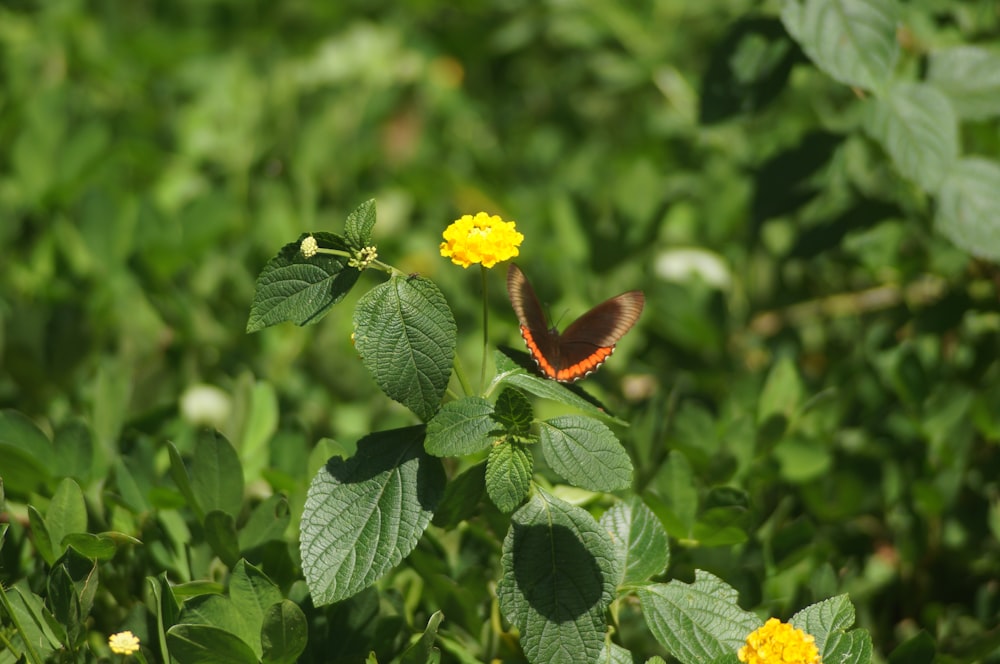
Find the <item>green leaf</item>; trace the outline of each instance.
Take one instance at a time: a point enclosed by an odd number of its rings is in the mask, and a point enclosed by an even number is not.
[[[109,560],[114,557],[118,547],[115,538],[106,533],[95,534],[87,533],[72,533],[64,537],[64,543],[85,557],[95,560]]]
[[[700,546],[707,547],[729,546],[747,541],[748,535],[745,525],[747,518],[747,511],[744,507],[730,506],[722,506],[709,509],[700,514],[692,531],[693,539],[698,542]]]
[[[914,636],[908,639],[896,647],[889,655],[887,660],[888,664],[934,664],[936,653],[936,645],[933,638],[925,631],[921,630]],[[841,660],[845,661],[862,661],[860,660]]]
[[[51,566],[54,565],[58,556],[44,518],[32,504],[27,506],[29,522],[34,538],[35,547],[42,559]]]
[[[239,546],[241,551],[246,551],[270,541],[283,540],[291,520],[291,514],[288,499],[279,494],[274,494],[263,501],[255,507],[245,525],[239,530]]]
[[[64,478],[60,483],[47,509],[45,521],[51,541],[55,558],[60,557],[66,550],[66,545],[62,542],[66,536],[72,533],[87,533],[87,513],[83,492],[74,480],[70,478]]]
[[[803,397],[803,387],[794,362],[789,356],[782,356],[772,367],[764,384],[758,404],[758,411],[757,418],[759,423],[763,423],[774,416],[780,416],[790,421],[798,409]]]
[[[371,434],[359,441],[357,455],[345,461],[334,456],[317,475],[310,485],[301,523],[301,547],[302,567],[316,607],[347,598],[369,586],[400,562],[413,548],[428,524],[444,488],[444,476],[440,461],[423,452],[424,427],[420,426]]]
[[[180,619],[180,623],[214,626],[224,630],[242,642],[259,658],[262,652],[260,637],[265,610],[283,599],[277,586],[257,568],[241,560],[235,565],[230,579],[229,596],[211,594],[197,596],[185,603]]]
[[[500,608],[505,617],[520,630],[522,646],[529,661],[555,664],[597,661],[602,655],[606,633],[605,612],[614,596],[615,585],[621,574],[609,534],[585,511],[537,490],[529,502],[512,515],[511,527],[504,541],[502,557],[503,574],[497,588]]]
[[[151,609],[156,619],[156,632],[159,649],[160,661],[166,662],[170,660],[167,650],[166,630],[177,623],[180,614],[180,610],[165,572],[155,577],[146,577],[147,585],[153,600]]]
[[[425,630],[417,641],[403,652],[400,658],[400,664],[424,664],[428,662],[437,662],[440,658],[440,653],[434,646],[439,627],[444,617],[442,611],[436,611],[430,618]]]
[[[496,428],[497,424],[491,416],[494,410],[493,404],[479,397],[466,397],[446,404],[428,421],[425,448],[428,453],[439,457],[468,455],[485,449],[490,443],[490,432]]]
[[[523,501],[530,488],[533,464],[533,459],[523,444],[513,441],[502,441],[494,445],[488,457],[485,478],[486,489],[493,503],[504,513],[509,513]]]
[[[215,554],[229,567],[233,567],[240,560],[240,551],[234,517],[229,513],[218,510],[211,510],[206,513],[204,521],[205,539]]]
[[[823,71],[842,84],[879,91],[890,79],[898,57],[899,48],[896,36],[898,7],[894,0],[789,0],[784,5],[781,16],[784,25],[810,58]]]
[[[553,418],[540,423],[539,431],[545,457],[552,469],[572,485],[594,491],[612,491],[631,486],[633,468],[627,453],[608,426],[592,418],[572,415]]]
[[[873,647],[870,633],[864,630],[858,629],[842,634],[832,634],[828,640],[826,647],[821,653],[821,661],[833,663],[840,662],[855,664],[869,664],[872,660]]]
[[[633,664],[634,660],[630,651],[614,643],[609,640],[606,644],[600,658],[597,661],[601,664]]]
[[[530,436],[533,417],[533,411],[530,403],[521,390],[507,388],[502,391],[498,397],[493,418],[503,429],[508,435],[523,439]]]
[[[376,220],[376,204],[374,198],[364,202],[348,215],[345,225],[345,233],[347,244],[354,249],[359,250],[372,244],[372,230]]]
[[[690,584],[675,581],[665,584],[654,584],[638,589],[638,595],[646,621],[655,638],[673,656],[682,662],[706,662],[737,651],[751,632],[761,626],[761,621],[755,614],[741,610],[737,604],[738,592],[718,578],[702,570],[696,570],[694,583]]]
[[[448,482],[440,503],[435,511],[432,523],[441,528],[452,529],[461,522],[470,518],[478,511],[485,491],[485,472],[487,464],[483,462],[469,468]]]
[[[512,361],[509,356],[497,350],[495,359],[500,377],[500,384],[508,385],[542,398],[549,399],[580,410],[587,414],[605,421],[625,426],[629,423],[611,415],[600,406],[578,395],[576,391],[585,394],[578,386],[568,387],[561,383],[529,374],[521,367]]]
[[[172,441],[167,441],[166,446],[170,462],[170,471],[171,477],[190,507],[195,513],[201,522],[204,518],[205,513],[194,493],[189,475],[179,451]],[[145,498],[135,485],[135,481],[130,472],[120,459],[116,464],[116,479],[125,500],[133,507],[133,511],[140,511],[138,505],[146,505]]]
[[[246,331],[251,333],[272,325],[289,321],[301,326],[318,322],[331,306],[339,302],[354,285],[360,273],[357,269],[346,266],[350,258],[320,253],[307,259],[300,251],[301,242],[309,234],[303,234],[297,241],[286,245],[265,266],[258,277]],[[331,233],[318,232],[311,234],[322,248],[349,252],[350,248],[342,237]]]
[[[873,99],[869,104],[865,127],[868,133],[883,146],[902,175],[912,180],[929,192],[937,192],[946,175],[953,169],[959,154],[958,121],[946,96],[934,87],[924,84],[904,83],[891,87],[883,97]]]
[[[285,599],[270,606],[264,614],[261,636],[263,655],[262,659],[265,664],[294,664],[307,645],[308,625],[304,613],[294,602]]]
[[[236,451],[225,437],[216,431],[202,430],[195,445],[190,471],[190,484],[192,493],[199,506],[206,514],[212,510],[219,510],[235,517],[239,514],[242,504],[244,485],[242,468]]]
[[[93,476],[92,467],[94,460],[94,443],[92,434],[90,429],[84,421],[77,419],[72,419],[60,426],[55,432],[53,440],[53,474],[64,477],[72,477],[85,486],[90,483]]]
[[[928,60],[927,81],[946,94],[959,117],[968,120],[985,120],[1000,114],[1000,54],[974,45],[962,45],[930,52]]]
[[[668,536],[662,525],[653,513],[638,496],[633,495],[626,501],[617,502],[601,516],[600,525],[610,533],[619,567],[623,570],[622,585],[645,582],[651,577],[662,573],[669,563],[670,553]]]
[[[669,534],[679,539],[691,538],[698,508],[698,495],[694,483],[694,473],[686,456],[679,452],[673,451],[668,456],[656,476],[656,493],[646,496],[647,503]]]
[[[50,574],[48,580],[48,603],[52,608],[54,618],[66,632],[67,643],[71,648],[78,646],[86,633],[86,620],[92,608],[98,585],[98,568],[96,562],[71,552],[59,561]]]
[[[429,420],[437,411],[449,381],[456,343],[456,324],[444,296],[432,281],[419,277],[395,277],[371,290],[360,299],[354,314],[354,329],[356,348],[366,367],[382,390],[390,397],[406,406],[424,421]]]
[[[852,626],[855,621],[855,611],[848,595],[840,595],[817,603],[803,609],[795,614],[789,622],[796,627],[813,636],[820,654],[824,653],[828,637],[831,633],[843,632]]]
[[[935,224],[938,230],[957,246],[975,256],[992,260],[1000,260],[1000,166],[997,162],[980,158],[965,158],[956,162],[942,185],[939,195]]]
[[[179,624],[170,628],[166,634],[171,658],[179,664],[259,664],[259,658],[240,638],[225,630],[211,625],[191,624]]]
[[[28,418],[15,410],[0,410],[0,477],[4,477],[5,489],[12,494],[23,495],[42,489],[50,480],[49,468],[54,455],[53,447],[46,435]]]

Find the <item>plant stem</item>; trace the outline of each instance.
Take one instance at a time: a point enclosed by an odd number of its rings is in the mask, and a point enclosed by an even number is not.
[[[488,303],[488,287],[487,269],[480,263],[480,270],[482,286],[483,318],[483,350],[479,386],[480,395],[483,391],[485,382],[486,366],[488,355],[489,344],[488,323],[488,314],[489,310]]]

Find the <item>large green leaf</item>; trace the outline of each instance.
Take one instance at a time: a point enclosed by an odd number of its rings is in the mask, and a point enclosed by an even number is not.
[[[211,625],[193,624],[178,624],[170,628],[166,634],[171,658],[181,664],[259,664],[259,658],[249,646],[237,636],[225,630]]]
[[[959,247],[976,256],[993,260],[1000,260],[1000,165],[995,161],[979,158],[968,158],[957,161],[940,189],[935,222],[937,229]]]
[[[297,241],[287,244],[265,266],[257,278],[254,297],[246,328],[248,333],[286,321],[301,325],[318,322],[331,306],[341,300],[356,282],[360,273],[357,269],[346,266],[350,258],[320,253],[308,258],[300,250],[302,240],[310,234],[303,234]],[[330,233],[318,232],[312,234],[321,248],[350,252],[343,237]]]
[[[486,448],[490,442],[489,433],[498,428],[498,423],[491,417],[495,408],[491,403],[479,397],[468,397],[447,403],[427,423],[426,451],[435,456],[459,456],[472,454]]]
[[[898,18],[896,1],[890,0],[786,0],[781,16],[785,27],[819,68],[842,84],[873,90],[880,90],[889,80],[898,56],[899,49],[896,37]]]
[[[409,408],[423,420],[429,420],[437,411],[449,381],[456,343],[456,326],[450,309],[442,293],[431,280],[417,277],[395,277],[373,289],[360,299],[354,314],[355,345],[366,367],[382,390],[389,396]]]
[[[891,87],[885,95],[870,101],[866,123],[866,130],[880,142],[893,161],[899,172],[930,192],[936,192],[944,179],[953,168],[958,156],[959,147],[957,118],[946,96],[936,88],[925,84],[904,83]]]
[[[261,631],[262,659],[265,664],[294,664],[307,645],[308,624],[305,615],[297,605],[289,600],[285,599],[270,606],[265,612]]]
[[[424,427],[420,426],[371,434],[360,440],[356,455],[346,461],[334,456],[315,477],[310,486],[301,523],[301,554],[303,571],[316,605],[324,605],[347,598],[369,586],[400,562],[414,547],[429,522],[444,488],[444,474],[439,460],[426,454],[423,449]]]
[[[600,661],[603,655],[606,627],[605,612],[614,596],[615,585],[621,574],[610,535],[586,512],[538,489],[530,501],[512,515],[510,529],[504,541],[502,559],[503,575],[496,589],[501,611],[520,631],[522,648],[530,662],[577,664]]]
[[[755,614],[738,608],[738,592],[713,575],[702,570],[696,570],[694,583],[690,584],[675,581],[665,584],[653,584],[639,589],[638,594],[645,619],[655,638],[678,660],[685,663],[708,662],[737,650],[745,641],[746,637],[762,624]]]
[[[969,44],[930,52],[928,63],[927,81],[946,94],[960,118],[971,120],[983,120],[1000,114],[1000,53]]]
[[[54,457],[52,444],[42,431],[28,418],[19,412],[12,410],[0,410],[0,476],[4,481],[5,490],[13,494],[26,494],[39,489],[48,483],[50,476],[50,464]]]
[[[626,501],[617,502],[601,516],[600,523],[611,535],[619,565],[622,570],[622,584],[641,583],[664,571],[669,563],[670,553],[668,536],[662,525],[653,513],[638,496],[632,496]]]
[[[199,435],[190,465],[189,478],[191,490],[199,508],[205,513],[215,510],[219,510],[235,517],[239,515],[243,497],[244,484],[242,467],[236,451],[223,435],[214,431],[203,430]]]
[[[83,492],[74,480],[70,478],[64,478],[60,483],[46,511],[45,521],[53,548],[54,553],[57,558],[65,552],[66,546],[63,541],[66,536],[73,533],[87,533],[87,512]]]
[[[612,431],[607,426],[593,418],[573,415],[554,418],[539,423],[539,431],[545,458],[553,470],[573,485],[593,491],[613,491],[631,486],[633,467],[627,453]]]

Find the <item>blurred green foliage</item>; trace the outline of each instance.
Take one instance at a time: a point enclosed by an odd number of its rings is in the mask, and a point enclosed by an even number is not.
[[[349,455],[357,437],[413,422],[409,414],[378,392],[350,344],[354,291],[320,325],[244,334],[256,275],[278,248],[307,231],[341,231],[347,213],[369,197],[377,199],[379,255],[438,282],[456,313],[460,355],[471,366],[479,355],[477,279],[437,256],[440,233],[456,216],[484,209],[516,220],[525,237],[519,260],[556,318],[570,319],[607,296],[639,286],[647,293],[647,312],[604,369],[584,385],[634,425],[621,434],[636,468],[636,486],[674,537],[670,576],[690,580],[698,567],[738,588],[742,606],[785,617],[810,602],[848,592],[882,656],[924,631],[957,660],[996,662],[1000,616],[1000,273],[992,262],[971,257],[934,230],[934,198],[900,175],[864,128],[864,98],[814,68],[781,26],[779,2],[651,0],[329,2],[206,0],[9,0],[0,6],[0,405],[28,415],[55,450],[94,449],[89,465],[4,477],[9,503],[0,577],[5,587],[25,577],[37,592],[45,580],[27,536],[29,503],[49,515],[63,476],[75,476],[88,500],[90,531],[134,534],[146,546],[123,549],[105,566],[91,629],[107,633],[146,622],[142,578],[166,572],[173,583],[219,580],[201,520],[178,516],[185,501],[169,470],[195,453],[200,426],[220,429],[239,453],[247,483],[243,518],[271,491],[285,492],[293,516],[284,546],[270,536],[240,547],[310,618],[308,657],[320,658],[331,640],[360,660],[375,643],[386,661],[441,608],[441,645],[455,659],[496,653],[486,583],[497,580],[503,517],[487,512],[462,531],[427,537],[384,585],[322,612],[310,607],[295,566],[295,529],[309,478],[332,453]],[[997,43],[1000,12],[991,0],[914,0],[900,6],[900,73],[921,78],[930,52],[948,46]],[[987,113],[961,122],[961,153],[995,158],[1000,152],[1000,123]],[[622,606],[617,639],[636,654],[660,653],[632,607]],[[495,343],[520,343],[499,278],[490,292]]]

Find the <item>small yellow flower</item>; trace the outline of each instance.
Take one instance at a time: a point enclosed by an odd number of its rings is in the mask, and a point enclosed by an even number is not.
[[[770,618],[764,625],[747,636],[746,644],[737,652],[739,661],[749,664],[822,664],[813,637],[787,623],[783,623],[775,618]]]
[[[367,246],[355,252],[354,256],[348,261],[348,265],[359,270],[365,270],[370,264],[376,260],[377,256],[377,250],[375,246]]]
[[[139,639],[130,631],[124,631],[110,636],[108,640],[109,646],[114,654],[130,655],[139,650]]]
[[[315,238],[311,235],[310,235],[303,239],[300,245],[300,251],[305,258],[310,258],[318,253],[318,244]]]
[[[480,212],[474,215],[464,215],[447,227],[443,234],[444,240],[439,247],[442,257],[451,258],[452,262],[465,268],[474,263],[480,263],[487,268],[491,268],[499,262],[518,256],[518,248],[523,240],[523,235],[516,231],[516,224],[512,221],[506,222],[496,215],[491,216],[484,212]]]

